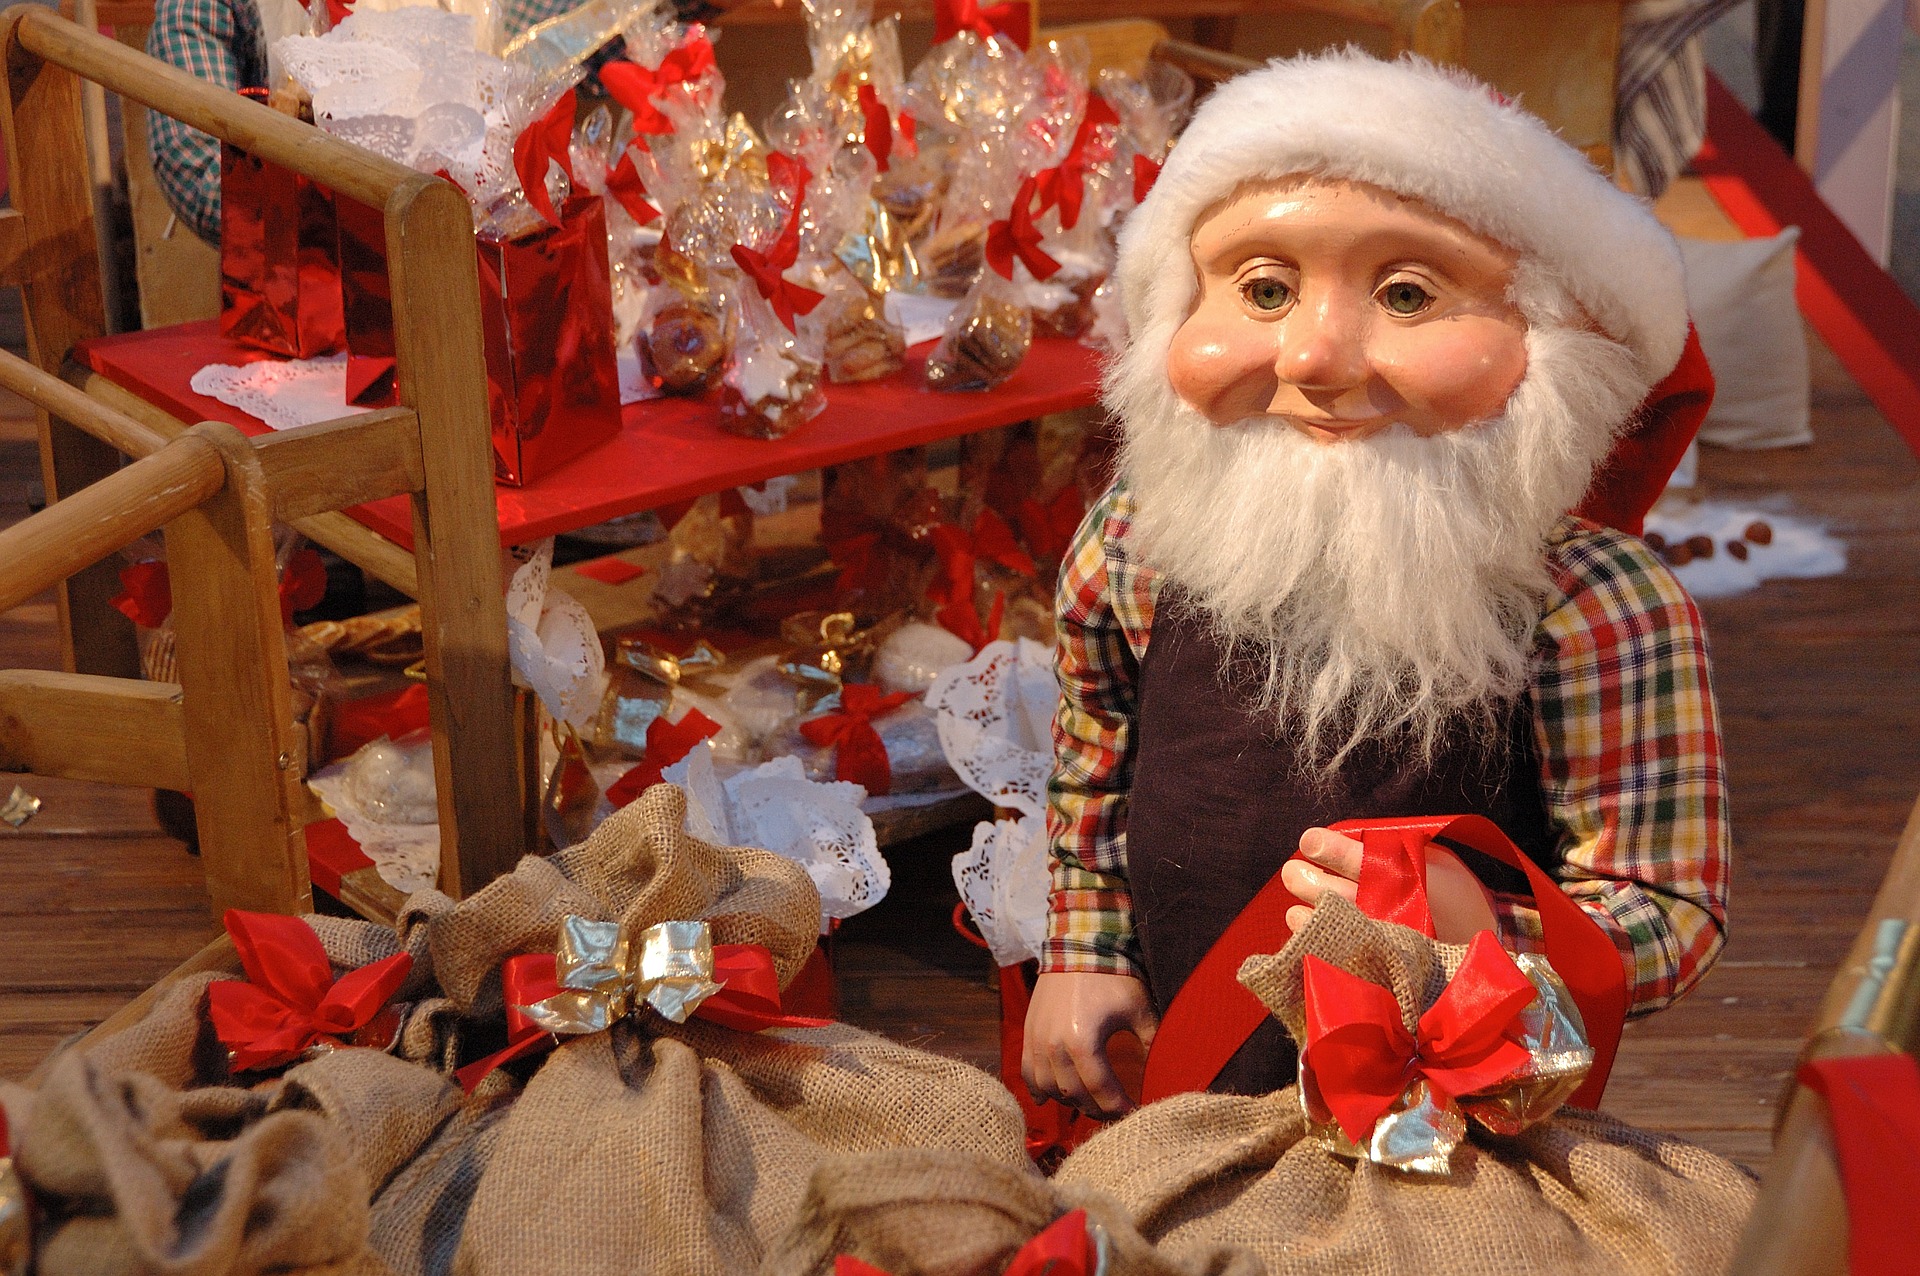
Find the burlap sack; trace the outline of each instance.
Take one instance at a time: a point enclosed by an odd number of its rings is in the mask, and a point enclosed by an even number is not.
[[[1259,1276],[1264,1269],[1249,1253],[1224,1249],[1197,1255],[1180,1264],[1161,1254],[1137,1232],[1125,1211],[1107,1194],[1082,1187],[1052,1184],[1030,1167],[1015,1167],[970,1156],[911,1149],[840,1158],[824,1163],[813,1175],[795,1221],[762,1262],[759,1276],[831,1276],[838,1255],[857,1257],[894,1276],[992,1276],[1003,1271],[1022,1246],[1064,1214],[1079,1207],[1105,1236],[1108,1250],[1107,1276]]]
[[[1133,1214],[1141,1231],[1175,1258],[1226,1242],[1257,1252],[1274,1276],[1497,1276],[1595,1271],[1631,1276],[1681,1276],[1725,1271],[1755,1195],[1752,1177],[1735,1165],[1680,1139],[1637,1130],[1598,1113],[1565,1110],[1515,1139],[1495,1138],[1476,1127],[1445,1178],[1422,1176],[1343,1159],[1307,1135],[1296,1086],[1261,1097],[1185,1094],[1151,1105],[1098,1134],[1065,1161],[1056,1181],[1110,1191]],[[1459,958],[1408,929],[1371,921],[1341,899],[1330,897],[1279,955],[1249,960],[1240,977],[1296,1035],[1303,1026],[1300,965],[1309,952],[1395,991],[1409,1023],[1430,1002]]]

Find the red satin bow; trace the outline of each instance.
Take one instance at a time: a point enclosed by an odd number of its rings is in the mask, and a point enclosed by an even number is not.
[[[1033,207],[1036,191],[1036,178],[1029,176],[1021,184],[1014,198],[1008,219],[990,223],[985,253],[989,265],[1004,278],[1012,281],[1014,258],[1018,258],[1035,280],[1045,280],[1059,270],[1059,264],[1039,248],[1042,236],[1034,223],[1035,211]]]
[[[1118,115],[1104,97],[1094,94],[1089,98],[1085,114],[1067,153],[1059,165],[1039,173],[1036,187],[1039,199],[1036,215],[1057,204],[1060,210],[1060,228],[1069,231],[1077,224],[1084,202],[1086,174],[1094,165],[1111,157],[1111,141],[1103,138],[1096,148],[1097,128],[1119,124]]]
[[[228,910],[223,921],[237,949],[249,982],[221,980],[208,985],[209,1017],[221,1042],[228,1047],[234,1072],[289,1064],[315,1044],[348,1045],[347,1038],[369,1026],[411,971],[411,957],[403,952],[334,979],[326,953],[314,931],[295,917]]]
[[[897,123],[901,135],[902,151],[909,158],[917,156],[917,124],[912,114],[903,110],[897,115]]]
[[[892,126],[885,104],[881,102],[873,85],[861,84],[857,91],[858,104],[863,120],[863,139],[866,147],[875,159],[878,173],[889,172],[889,161],[892,148]]]
[[[1161,170],[1161,164],[1143,155],[1135,154],[1133,158],[1133,197],[1136,204],[1143,202],[1155,183]]]
[[[649,69],[627,60],[617,59],[605,63],[597,74],[609,94],[632,114],[636,136],[673,133],[673,124],[653,103],[675,85],[699,79],[715,67],[712,45],[704,35],[696,35],[664,57],[657,68]]]
[[[514,167],[528,202],[549,223],[558,227],[560,223],[547,188],[547,178],[550,163],[558,163],[571,183],[577,183],[571,161],[571,142],[574,125],[576,92],[569,88],[544,116],[527,126],[514,142]]]
[[[702,1002],[692,1015],[738,1031],[753,1032],[776,1027],[823,1027],[833,1021],[784,1013],[777,972],[767,947],[750,944],[715,944],[713,979],[722,989]],[[502,963],[502,981],[509,1041],[507,1048],[456,1071],[455,1079],[470,1094],[483,1078],[507,1063],[552,1049],[558,1041],[521,1010],[560,993],[555,953],[518,954]]]
[[[870,720],[891,711],[912,698],[909,692],[882,693],[870,684],[846,684],[841,691],[841,709],[801,722],[798,727],[804,738],[817,747],[835,747],[835,779],[861,784],[871,796],[884,796],[891,792],[891,768],[884,746]]]
[[[623,150],[620,161],[608,171],[606,181],[607,190],[619,203],[637,225],[645,225],[661,216],[661,212],[647,200],[644,186],[640,178],[630,148]]]
[[[1017,544],[1007,523],[991,508],[983,510],[970,533],[947,523],[934,528],[930,536],[941,565],[941,579],[930,593],[943,601],[934,616],[940,624],[972,646],[976,653],[997,636],[1005,606],[1004,592],[996,591],[984,626],[975,604],[975,565],[983,558],[1024,575],[1035,575],[1039,569],[1032,557]]]
[[[769,158],[769,176],[776,189],[796,187],[786,223],[773,245],[764,253],[739,244],[731,247],[731,255],[737,266],[753,280],[760,295],[770,303],[776,315],[790,332],[795,331],[795,315],[808,315],[823,299],[823,294],[786,279],[783,273],[797,262],[799,220],[805,185],[810,176],[804,164],[777,152]]]
[[[1438,1000],[1420,1017],[1414,1037],[1406,1032],[1397,1000],[1390,991],[1310,955],[1304,961],[1307,1038],[1302,1058],[1325,1104],[1349,1139],[1361,1144],[1413,1081],[1424,1078],[1434,1090],[1452,1099],[1490,1087],[1521,1069],[1531,1058],[1526,1048],[1507,1034],[1537,994],[1533,984],[1489,932],[1482,931],[1471,940],[1466,958]]]
[[[643,794],[647,789],[660,782],[662,770],[685,758],[698,743],[720,732],[720,725],[696,709],[689,709],[678,722],[670,722],[663,713],[648,725],[643,759],[606,790],[606,798],[615,809],[623,807]]]
[[[976,0],[936,0],[934,43],[943,43],[965,30],[971,31],[984,41],[1003,34],[1023,50],[1029,48],[1031,13],[1028,4],[1005,3],[983,6]]]
[[[1030,497],[1022,500],[1017,511],[1017,517],[1022,533],[1038,559],[1052,562],[1062,559],[1071,546],[1073,537],[1085,515],[1085,503],[1077,484],[1069,483],[1049,502],[1044,505]]]
[[[143,560],[121,569],[119,575],[122,591],[109,600],[111,605],[143,628],[159,628],[172,612],[169,567],[162,560]],[[325,596],[327,585],[325,565],[318,552],[304,547],[290,555],[281,572],[278,591],[283,623],[291,623],[292,613],[316,607]]]
[[[1023,1245],[1004,1269],[1003,1276],[1094,1276],[1098,1265],[1098,1248],[1091,1233],[1084,1209],[1076,1209],[1062,1216]],[[885,1270],[849,1255],[840,1255],[835,1258],[834,1276],[891,1276]]]

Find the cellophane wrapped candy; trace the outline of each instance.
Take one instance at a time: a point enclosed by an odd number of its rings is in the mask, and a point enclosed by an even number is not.
[[[982,273],[952,318],[926,364],[926,384],[936,390],[985,390],[1001,384],[1017,370],[1032,343],[1032,316],[1012,284],[991,271]]]

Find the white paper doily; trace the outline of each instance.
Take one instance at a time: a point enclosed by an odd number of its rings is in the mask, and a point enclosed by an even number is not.
[[[438,824],[392,824],[373,819],[359,806],[346,779],[347,759],[331,765],[309,777],[308,784],[334,814],[372,862],[382,880],[405,895],[432,887],[437,883],[440,854],[440,841]]]
[[[937,714],[941,744],[951,767],[971,789],[997,804],[1036,818],[1044,815],[1047,782],[1052,766],[1050,733],[1058,692],[1048,648],[1025,638],[1012,642],[1001,640],[990,643],[972,660],[944,671],[928,692],[924,703]]]
[[[1004,968],[1038,956],[1045,943],[1050,879],[1044,817],[1023,815],[1019,820],[982,821],[976,826],[971,848],[953,857],[952,870],[958,892],[988,945],[996,964]]]
[[[278,431],[334,420],[368,410],[346,403],[346,354],[312,359],[266,360],[240,365],[213,364],[200,368],[190,379],[190,389],[248,413]]]
[[[582,604],[550,583],[553,540],[549,538],[535,545],[510,551],[518,564],[511,575],[506,600],[510,660],[517,684],[533,689],[551,715],[585,731],[598,711],[607,683],[604,652],[591,618]]]

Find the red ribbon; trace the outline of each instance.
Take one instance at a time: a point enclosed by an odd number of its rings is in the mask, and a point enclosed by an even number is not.
[[[777,973],[770,951],[760,944],[714,944],[714,980],[722,989],[702,1002],[692,1015],[744,1033],[779,1027],[823,1027],[833,1021],[789,1014],[783,1011]],[[483,1078],[507,1063],[552,1049],[558,1041],[521,1010],[560,993],[555,953],[521,954],[507,959],[501,968],[509,1043],[506,1048],[456,1071],[455,1079],[470,1094]]]
[[[1158,178],[1162,164],[1136,153],[1133,158],[1133,197],[1136,204],[1143,202]]]
[[[661,216],[661,212],[648,201],[645,188],[640,178],[630,148],[623,150],[620,162],[608,171],[606,181],[607,190],[636,223],[643,226]]]
[[[1304,968],[1307,1039],[1302,1057],[1324,1101],[1349,1139],[1360,1144],[1412,1083],[1421,1078],[1450,1099],[1478,1091],[1517,1073],[1531,1058],[1526,1048],[1508,1035],[1537,994],[1533,984],[1487,930],[1472,939],[1465,960],[1438,1000],[1422,1015],[1412,1037],[1405,1031],[1398,1002],[1389,990],[1308,955]]]
[[[901,111],[896,118],[900,133],[903,154],[910,158],[917,155],[916,121],[909,112]]]
[[[795,315],[808,315],[823,299],[823,294],[787,280],[783,273],[797,262],[800,213],[806,185],[811,176],[804,163],[776,151],[768,159],[769,179],[777,191],[791,192],[791,205],[786,223],[773,245],[764,253],[740,244],[731,247],[731,255],[737,266],[753,280],[760,295],[770,303],[776,315],[790,332],[795,330]]]
[[[1098,1266],[1098,1248],[1090,1231],[1085,1209],[1075,1209],[1056,1220],[1024,1244],[1004,1269],[1003,1276],[1094,1276]],[[886,1270],[844,1253],[835,1259],[834,1276],[891,1276]]]
[[[315,1044],[348,1045],[347,1038],[369,1026],[411,971],[411,957],[404,952],[335,978],[319,938],[303,921],[287,916],[227,910],[223,921],[238,951],[248,981],[216,981],[208,987],[209,1017],[221,1042],[228,1047],[234,1072],[289,1064]]]
[[[137,625],[147,628],[159,628],[171,614],[170,570],[162,560],[143,560],[121,569],[119,575],[122,591],[108,601]],[[290,624],[293,613],[317,606],[325,597],[327,582],[324,560],[312,548],[303,548],[290,555],[280,574],[278,592],[283,623]]]
[[[934,616],[939,623],[971,645],[976,653],[997,636],[1005,605],[1004,592],[996,591],[986,623],[982,623],[975,604],[975,565],[981,558],[1026,576],[1037,574],[1038,566],[1026,551],[1021,549],[1003,518],[990,508],[982,511],[970,532],[946,523],[934,528],[929,535],[941,565],[941,579],[929,593],[942,601]]]
[[[1024,51],[1029,47],[1031,11],[1027,4],[1005,3],[983,6],[976,0],[936,0],[934,43],[941,43],[954,37],[964,30],[971,31],[984,41],[1003,34]]]
[[[326,0],[326,7],[329,17],[329,27],[338,27],[352,12],[353,0]]]
[[[1059,264],[1039,248],[1043,236],[1034,224],[1035,212],[1033,206],[1037,182],[1033,176],[1024,179],[1015,195],[1008,219],[990,223],[985,253],[991,267],[1010,282],[1013,277],[1013,262],[1016,257],[1025,265],[1035,280],[1045,280],[1059,270]]]
[[[558,226],[560,221],[551,201],[546,182],[550,163],[558,163],[570,182],[577,184],[571,157],[571,142],[574,125],[576,92],[569,88],[544,116],[527,126],[514,142],[514,167],[528,202],[550,224]]]
[[[1058,165],[1039,174],[1037,180],[1039,203],[1036,215],[1057,204],[1060,210],[1060,227],[1064,230],[1072,229],[1077,223],[1084,203],[1086,174],[1094,165],[1111,157],[1112,149],[1110,139],[1095,148],[1096,130],[1103,126],[1118,126],[1119,118],[1112,105],[1097,93],[1089,98],[1085,114],[1066,155]]]
[[[1085,503],[1077,485],[1069,482],[1051,501],[1044,505],[1030,497],[1021,501],[1016,514],[1022,533],[1038,559],[1050,562],[1061,560],[1071,546],[1073,537],[1085,515]]]
[[[857,91],[858,105],[863,118],[863,139],[866,147],[875,159],[878,173],[889,172],[889,160],[892,148],[892,126],[885,104],[880,101],[873,84],[861,84]]]
[[[624,59],[610,60],[600,68],[598,75],[607,92],[632,113],[636,135],[668,134],[674,131],[671,121],[653,103],[675,85],[699,79],[715,68],[712,44],[704,35],[696,35],[663,58],[658,67],[650,69]]]
[[[817,747],[835,747],[835,779],[860,784],[874,797],[891,793],[891,767],[883,743],[871,724],[871,718],[887,713],[913,698],[909,692],[882,693],[870,684],[846,684],[841,690],[841,709],[798,724],[803,737]]]
[[[648,725],[643,759],[606,790],[607,800],[618,810],[661,781],[663,769],[684,759],[698,743],[718,733],[721,725],[691,707],[678,722],[670,722],[663,713]]]
[[[1824,1058],[1802,1065],[1797,1079],[1826,1100],[1846,1205],[1848,1269],[1854,1276],[1893,1276],[1913,1269],[1913,1203],[1920,1198],[1920,1160],[1913,1151],[1920,1138],[1920,1067],[1909,1054]]]

